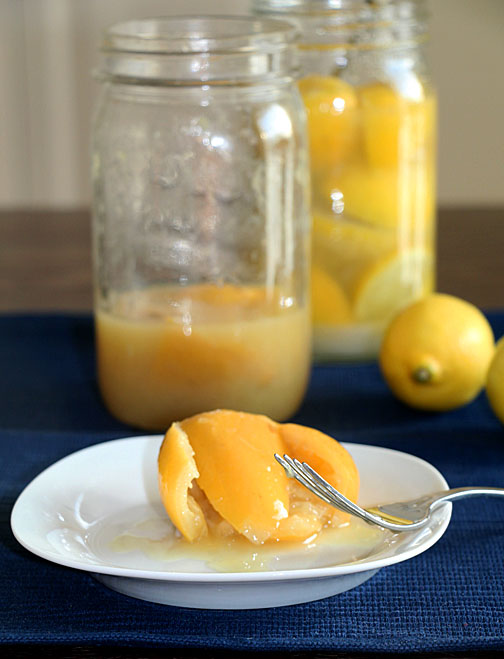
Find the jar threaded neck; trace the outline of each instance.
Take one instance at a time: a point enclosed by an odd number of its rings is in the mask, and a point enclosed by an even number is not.
[[[302,44],[324,44],[342,48],[361,47],[386,47],[420,42],[426,38],[428,13],[425,0],[252,0],[253,11],[259,15],[291,20],[302,31]]]
[[[102,49],[103,63],[99,73],[104,77],[143,84],[216,84],[249,84],[292,76],[298,66],[295,44],[297,33],[296,28],[288,22],[267,17],[223,16],[180,17],[137,20],[112,25],[105,33]]]

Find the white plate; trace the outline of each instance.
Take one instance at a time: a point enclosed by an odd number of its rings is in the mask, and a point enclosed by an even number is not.
[[[139,548],[120,552],[110,547],[113,540],[145,519],[153,540],[160,537],[160,528],[169,523],[160,503],[157,488],[157,456],[162,436],[151,436],[114,440],[90,447],[69,455],[42,472],[21,493],[12,511],[11,524],[14,535],[23,546],[38,556],[62,565],[90,572],[108,587],[134,597],[164,604],[195,608],[222,609],[247,609],[271,607],[312,601],[340,593],[363,583],[381,568],[410,558],[428,549],[444,534],[451,516],[451,504],[440,507],[427,527],[416,532],[393,534],[372,530],[381,536],[370,545],[346,554],[333,544],[320,546],[298,555],[279,551],[271,566],[264,571],[216,571],[204,560],[192,556],[160,557]],[[355,460],[361,476],[360,504],[365,505],[410,499],[428,493],[449,488],[443,476],[429,463],[408,454],[384,448],[353,444],[344,444]]]

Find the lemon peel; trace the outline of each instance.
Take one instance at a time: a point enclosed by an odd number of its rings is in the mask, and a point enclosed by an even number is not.
[[[284,541],[303,541],[329,524],[337,525],[347,521],[348,515],[321,501],[299,484],[289,482],[283,469],[275,460],[274,455],[287,453],[302,461],[309,461],[326,480],[352,500],[357,500],[359,485],[358,471],[349,453],[334,439],[314,429],[294,424],[277,424],[267,417],[228,410],[216,410],[199,414],[172,425],[166,434],[159,453],[159,486],[162,502],[174,525],[189,542],[198,541],[206,535],[221,537],[236,533],[256,544]]]
[[[491,408],[499,420],[504,424],[504,337],[497,342],[495,353],[490,365],[488,372],[486,386],[486,392]]]
[[[385,380],[394,394],[406,404],[419,409],[435,411],[451,410],[468,403],[476,397],[485,384],[489,366],[495,351],[493,332],[487,320],[477,307],[456,297],[437,293],[411,305],[396,316],[386,330],[379,357],[380,367]]]

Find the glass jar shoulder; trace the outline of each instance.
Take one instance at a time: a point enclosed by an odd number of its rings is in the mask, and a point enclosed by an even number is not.
[[[93,142],[95,150],[101,150],[121,136],[129,140],[151,140],[161,129],[164,140],[173,137],[197,138],[208,132],[207,139],[212,140],[210,133],[217,133],[216,146],[223,146],[221,137],[227,135],[236,144],[249,145],[293,138],[297,144],[303,145],[305,125],[304,105],[297,86],[292,80],[283,84],[273,84],[234,86],[220,85],[196,86],[154,86],[111,83],[104,85],[93,117]]]

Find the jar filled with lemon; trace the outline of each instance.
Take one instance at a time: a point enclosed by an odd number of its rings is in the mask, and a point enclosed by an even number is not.
[[[301,70],[300,90],[307,110],[311,163],[313,232],[312,307],[316,356],[324,358],[347,359],[376,357],[384,329],[398,311],[431,292],[434,286],[436,101],[425,60],[426,17],[424,0],[255,0],[255,11],[289,18],[301,32]]]

